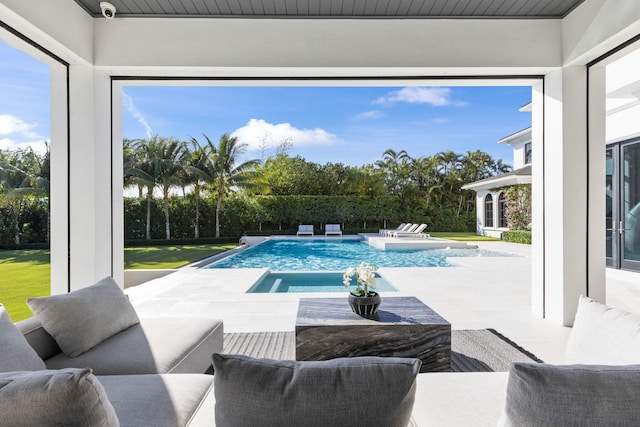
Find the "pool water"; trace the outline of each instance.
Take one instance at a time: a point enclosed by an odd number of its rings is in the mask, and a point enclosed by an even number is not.
[[[361,261],[367,262],[376,267],[448,267],[452,265],[447,262],[447,257],[515,256],[511,254],[470,248],[466,249],[453,248],[447,249],[393,250],[384,251],[373,248],[363,241],[342,239],[320,240],[292,240],[269,240],[212,264],[208,268],[268,268],[272,271],[343,271],[350,267],[357,267]]]
[[[339,272],[295,272],[285,273],[281,272],[279,273],[270,273],[248,290],[247,293],[288,293],[311,292],[342,292],[346,293],[350,290],[355,289],[355,280],[352,278],[352,285],[346,289],[342,282],[343,278],[343,273]],[[381,292],[395,292],[398,290],[394,287],[383,278],[376,274],[376,281],[375,290]]]

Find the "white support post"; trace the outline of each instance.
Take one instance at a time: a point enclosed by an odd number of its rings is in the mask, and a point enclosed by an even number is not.
[[[541,268],[544,273],[544,312],[547,319],[566,326],[573,325],[579,295],[587,293],[587,166],[586,67],[582,66],[572,66],[548,73],[545,77],[545,101],[543,195],[543,266],[537,258],[534,270]]]

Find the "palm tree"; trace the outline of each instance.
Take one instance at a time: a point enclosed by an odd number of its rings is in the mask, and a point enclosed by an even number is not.
[[[208,154],[208,148],[212,143],[205,134],[204,136],[208,142],[203,146],[194,138],[191,139],[191,148],[185,161],[186,161],[187,182],[193,185],[193,190],[195,206],[194,236],[195,240],[199,238],[200,204],[201,193],[205,185],[215,182],[215,166],[212,160]]]
[[[150,239],[150,221],[151,203],[154,187],[159,188],[163,196],[163,210],[165,218],[165,239],[170,240],[170,228],[169,197],[171,188],[180,184],[180,180],[183,169],[181,158],[185,155],[185,144],[174,138],[164,138],[156,135],[148,140],[141,139],[134,142],[134,150],[137,154],[139,164],[128,171],[136,184],[147,186],[147,239]]]
[[[13,216],[12,221],[14,236],[14,243],[20,246],[20,232],[19,217],[21,209],[21,201],[26,198],[33,197],[48,198],[50,189],[49,182],[49,147],[46,143],[47,151],[43,157],[39,156],[32,148],[5,152],[0,156],[0,194],[3,194],[8,203]],[[48,223],[47,225],[47,241],[49,238]]]
[[[237,165],[240,157],[246,150],[246,144],[240,143],[236,137],[231,137],[228,133],[224,133],[221,137],[216,147],[206,136],[208,153],[212,160],[213,166],[213,182],[217,194],[216,215],[216,227],[215,238],[220,237],[220,215],[223,198],[232,187],[242,187],[251,186],[256,177],[255,169],[260,163],[258,159],[249,160]]]

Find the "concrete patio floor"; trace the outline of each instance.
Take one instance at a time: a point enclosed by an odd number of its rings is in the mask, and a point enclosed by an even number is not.
[[[571,329],[537,317],[531,311],[530,299],[531,271],[530,246],[499,242],[473,242],[483,249],[512,253],[520,256],[452,258],[448,259],[456,267],[416,268],[380,268],[379,272],[400,291],[381,293],[384,302],[386,296],[416,296],[449,321],[454,329],[472,329],[493,328],[548,363],[563,363],[564,347]],[[213,269],[186,267],[172,274],[125,290],[141,317],[176,316],[210,317],[223,319],[225,332],[294,331],[299,297],[344,297],[346,302],[347,291],[341,293],[267,294],[250,294],[245,292],[266,272],[266,269]],[[638,274],[607,269],[607,304],[640,313],[640,287],[637,283]]]

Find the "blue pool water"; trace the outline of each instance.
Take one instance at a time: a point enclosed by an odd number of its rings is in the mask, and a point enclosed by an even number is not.
[[[352,285],[346,289],[342,282],[343,278],[343,274],[339,272],[315,272],[309,273],[287,272],[281,272],[279,273],[270,273],[252,287],[246,292],[253,293],[288,293],[311,292],[342,292],[346,293],[350,290],[355,289],[355,280],[352,280]],[[394,292],[398,290],[377,274],[376,279],[375,290],[381,292]]]
[[[514,255],[477,249],[433,249],[411,250],[388,250],[384,251],[373,248],[363,241],[334,239],[328,240],[292,240],[269,240],[212,264],[209,268],[268,268],[272,271],[343,271],[350,267],[356,267],[360,262],[365,261],[376,267],[449,267],[446,257],[510,256]]]

